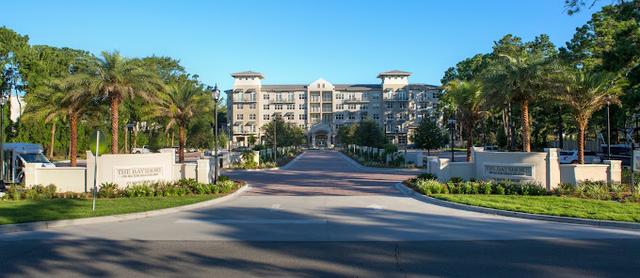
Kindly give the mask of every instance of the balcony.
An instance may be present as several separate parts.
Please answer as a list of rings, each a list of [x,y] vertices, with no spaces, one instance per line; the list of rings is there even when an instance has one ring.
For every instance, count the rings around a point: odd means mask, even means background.
[[[234,97],[233,100],[234,103],[249,103],[256,102],[256,97]]]
[[[348,103],[346,104],[353,103],[366,103],[370,102],[370,100],[365,98],[348,98],[343,100],[343,103]]]
[[[295,103],[295,99],[293,98],[287,98],[285,99],[277,99],[271,100],[270,99],[269,104],[291,104]]]

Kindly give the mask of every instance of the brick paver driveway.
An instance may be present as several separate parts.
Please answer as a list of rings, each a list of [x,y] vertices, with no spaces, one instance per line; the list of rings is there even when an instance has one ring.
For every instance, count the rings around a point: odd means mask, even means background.
[[[375,194],[393,196],[399,196],[399,192],[394,189],[393,184],[416,175],[416,171],[401,173],[378,172],[360,168],[344,158],[339,153],[332,151],[307,151],[284,170],[237,172],[228,173],[232,178],[245,180],[251,184],[252,188],[246,195],[260,195],[313,196],[323,195],[330,196],[358,196]]]

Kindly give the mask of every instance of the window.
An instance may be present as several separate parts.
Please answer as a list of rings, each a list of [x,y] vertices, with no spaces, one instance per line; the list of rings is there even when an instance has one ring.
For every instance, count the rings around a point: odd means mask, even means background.
[[[379,120],[379,114],[373,114],[373,119],[375,120]]]
[[[266,105],[263,105],[263,109],[265,110],[269,110],[270,108],[270,106],[268,104],[264,104]]]
[[[391,102],[387,102],[386,106],[388,110],[389,109],[392,109],[393,107],[393,103]]]
[[[387,119],[389,120],[393,120],[394,119],[394,115],[392,113],[388,113],[390,114],[387,114]]]
[[[251,103],[249,106],[250,109],[256,109],[256,104],[255,103]]]
[[[361,104],[360,107],[361,110],[367,110],[368,109],[368,105],[366,104]]]
[[[307,116],[306,118],[306,114],[300,114],[299,116],[299,120],[306,120]]]
[[[373,109],[379,109],[380,108],[380,104],[378,103],[373,103],[373,106],[372,104]]]
[[[401,109],[405,109],[407,108],[407,104],[405,102],[401,102],[400,104],[399,102],[399,108]]]
[[[338,114],[335,114],[335,119],[338,120],[344,120],[344,114],[340,113],[336,113]]]
[[[237,120],[243,120],[243,114],[237,114],[236,117]]]
[[[299,99],[302,100],[306,99],[306,94],[304,93],[300,93],[299,95]]]
[[[348,116],[348,119],[351,120],[355,120],[355,114],[356,113],[350,112]]]
[[[268,94],[263,94],[263,99],[265,100],[269,100],[270,99],[270,95]]]
[[[295,105],[293,104],[288,104],[287,107],[288,110],[294,110],[295,109]]]
[[[348,108],[349,110],[353,110],[357,109],[356,106],[356,104],[348,104]]]
[[[256,114],[250,114],[249,116],[249,120],[256,120]]]
[[[360,120],[364,120],[368,117],[368,113],[366,112],[361,112],[360,115]]]
[[[285,115],[286,119],[289,120],[294,120],[294,114],[290,113],[292,114],[289,114]]]
[[[239,109],[243,109],[243,104],[242,103],[238,103],[237,105],[236,103],[236,108]]]
[[[275,106],[275,110],[282,110],[283,109],[283,105],[281,104],[276,104]]]
[[[336,99],[343,99],[343,94],[341,93],[336,93]]]
[[[264,115],[263,116],[263,120],[267,121],[270,120],[270,115],[266,114]]]
[[[299,104],[299,109],[302,110],[306,108],[306,104]]]
[[[344,105],[342,104],[336,104],[336,110],[340,110],[344,109]]]

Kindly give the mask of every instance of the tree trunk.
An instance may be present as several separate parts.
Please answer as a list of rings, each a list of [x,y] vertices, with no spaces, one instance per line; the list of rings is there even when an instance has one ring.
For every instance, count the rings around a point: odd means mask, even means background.
[[[467,144],[466,149],[467,147],[466,154],[466,160],[467,162],[471,161],[471,152],[473,145],[473,125],[470,124],[467,128]]]
[[[119,132],[118,128],[119,124],[118,125],[119,119],[119,109],[120,101],[117,97],[113,97],[112,96],[110,105],[111,113],[111,130],[112,134],[111,143],[111,153],[113,154],[117,154],[118,152],[118,136],[119,136],[118,132]]]
[[[178,148],[179,156],[179,163],[183,163],[184,161],[184,148],[186,140],[186,128],[182,127],[179,127],[179,144]]]
[[[70,161],[71,167],[76,167],[77,165],[77,156],[78,150],[77,152],[78,134],[77,126],[78,124],[78,115],[76,114],[71,114],[70,117]]]
[[[528,106],[529,104],[527,100],[523,100],[521,104],[521,108],[522,126],[522,135],[523,151],[525,152],[529,152],[531,151],[530,140],[530,128],[529,115]]]
[[[585,132],[586,124],[580,123],[578,123],[578,136],[577,140],[578,150],[578,163],[580,164],[584,164],[584,149],[585,141],[584,143],[585,136]]]
[[[56,121],[53,121],[52,123],[50,135],[50,142],[49,155],[49,159],[53,159],[54,151],[55,138],[56,128]]]

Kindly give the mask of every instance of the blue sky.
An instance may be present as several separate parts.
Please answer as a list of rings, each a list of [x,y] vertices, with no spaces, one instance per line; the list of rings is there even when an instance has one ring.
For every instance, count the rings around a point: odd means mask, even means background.
[[[576,27],[584,25],[599,6],[570,17],[564,13],[563,0],[391,1],[326,0],[320,1],[251,1],[32,1],[22,0],[3,3],[0,24],[30,36],[31,43],[82,49],[97,53],[103,50],[118,50],[126,56],[166,55],[179,59],[189,72],[200,75],[200,80],[208,84],[218,83],[225,90],[232,85],[231,72],[246,70],[261,71],[265,76],[264,84],[287,83],[307,84],[318,78],[324,78],[333,83],[377,83],[376,74],[393,68],[413,72],[411,82],[438,84],[445,70],[459,61],[476,53],[489,52],[493,42],[509,32],[529,40],[541,33],[549,34],[555,45],[562,45],[572,37]]]

